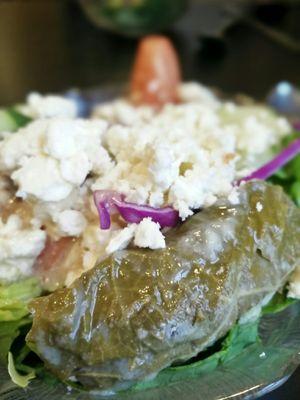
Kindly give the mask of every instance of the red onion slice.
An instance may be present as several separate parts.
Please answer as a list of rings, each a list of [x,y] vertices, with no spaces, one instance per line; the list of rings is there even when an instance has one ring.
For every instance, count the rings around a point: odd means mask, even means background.
[[[249,175],[239,180],[237,184],[251,180],[256,179],[260,180],[264,180],[268,178],[273,175],[276,171],[293,159],[296,155],[300,153],[300,138],[292,142],[273,159],[269,162]]]
[[[153,221],[159,223],[161,227],[174,227],[178,223],[179,217],[179,213],[170,206],[160,208],[156,208],[146,205],[140,205],[124,201],[115,200],[114,204],[125,221],[132,223],[137,223],[141,222],[145,218],[150,217]]]
[[[95,204],[99,215],[100,225],[100,229],[106,230],[110,228],[111,224],[111,220],[110,216],[113,212],[117,211],[114,204],[114,199],[121,199],[124,197],[115,191],[105,190],[96,190],[93,195]]]
[[[99,216],[100,221],[100,225],[101,229],[106,230],[110,228],[111,224],[111,220],[109,211],[106,203],[99,203],[99,204],[97,208]]]
[[[146,205],[137,205],[139,204],[124,201],[124,195],[119,194],[118,192],[112,191],[99,190],[94,192],[94,201],[98,211],[101,229],[109,229],[111,224],[111,220],[110,216],[113,212],[118,211],[125,221],[129,223],[139,223],[145,218],[149,217],[155,222],[159,223],[162,228],[167,227],[173,227],[179,222],[179,215],[178,211],[169,206],[157,208]]]

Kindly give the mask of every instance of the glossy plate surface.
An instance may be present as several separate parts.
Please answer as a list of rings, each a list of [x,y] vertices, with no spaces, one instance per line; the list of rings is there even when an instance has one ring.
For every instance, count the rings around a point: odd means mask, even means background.
[[[5,369],[0,369],[0,400],[86,400],[90,399],[115,400],[180,400],[184,399],[195,400],[205,400],[254,399],[265,394],[283,384],[300,363],[300,302],[296,302],[280,313],[267,315],[262,318],[260,325],[261,342],[249,346],[241,354],[209,373],[205,373],[194,379],[175,383],[164,387],[133,393],[125,393],[106,397],[93,394],[68,391],[64,385],[49,386],[48,384],[37,379],[32,382],[26,390],[18,388],[9,380]]]

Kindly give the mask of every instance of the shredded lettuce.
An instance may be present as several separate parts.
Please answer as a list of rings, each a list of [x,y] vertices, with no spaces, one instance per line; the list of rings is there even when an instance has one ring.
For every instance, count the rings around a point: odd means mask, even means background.
[[[21,375],[16,369],[13,356],[11,352],[9,352],[8,355],[8,372],[10,376],[12,381],[19,386],[23,388],[27,387],[30,381],[36,377],[34,370],[25,375]]]
[[[0,288],[0,321],[17,321],[24,317],[28,314],[27,303],[32,299],[40,295],[41,293],[41,289],[37,279],[35,278],[28,278],[28,279],[13,283],[7,286],[1,285]]]
[[[31,278],[5,286],[0,284],[0,322],[1,326],[0,333],[0,363],[5,364],[7,363],[7,357],[13,343],[19,336],[20,334],[25,332],[30,329],[31,324],[31,320],[27,306],[28,302],[41,294],[41,289],[38,280],[35,278]]]
[[[292,298],[288,298],[287,295],[287,289],[286,289],[280,293],[276,293],[267,305],[263,307],[262,311],[262,315],[269,314],[274,314],[282,311],[290,305],[298,301],[297,300]]]
[[[27,328],[29,331],[31,324],[31,318],[25,317],[19,320],[13,321],[7,321],[1,322],[0,337],[0,363],[5,365],[7,362],[7,356],[10,349],[14,341],[14,340],[18,338],[22,330]]]

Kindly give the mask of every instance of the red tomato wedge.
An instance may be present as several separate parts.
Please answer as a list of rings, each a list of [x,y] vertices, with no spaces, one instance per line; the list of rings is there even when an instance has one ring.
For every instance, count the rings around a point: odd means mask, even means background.
[[[37,259],[34,267],[36,275],[40,278],[45,288],[52,291],[63,284],[67,274],[70,270],[75,269],[78,262],[81,263],[81,258],[77,250],[79,248],[77,240],[71,237],[64,237],[56,241],[55,241],[48,237],[46,243],[45,247]]]
[[[63,260],[67,254],[70,250],[73,242],[73,237],[64,237],[56,241],[52,240],[48,236],[45,247],[37,259],[36,264],[36,269],[47,271],[54,267],[56,264],[61,264]]]
[[[137,105],[147,104],[159,107],[167,103],[173,103],[178,101],[177,88],[181,79],[180,64],[175,50],[170,40],[164,36],[152,35],[144,38],[140,41],[133,67],[130,85],[130,97],[133,103]]]

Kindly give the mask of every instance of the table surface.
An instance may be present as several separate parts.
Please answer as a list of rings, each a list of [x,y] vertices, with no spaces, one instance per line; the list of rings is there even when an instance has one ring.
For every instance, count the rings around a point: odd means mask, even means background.
[[[126,81],[130,70],[137,40],[124,38],[104,32],[90,24],[73,1],[50,0],[0,1],[0,106],[23,100],[27,93],[34,90],[42,92],[60,92],[72,87],[88,88],[109,82],[120,83]],[[198,80],[208,85],[221,88],[226,93],[245,93],[258,99],[263,99],[271,87],[280,80],[287,80],[300,85],[300,56],[297,51],[293,51],[273,41],[251,24],[242,21],[228,30],[223,42],[202,37],[210,28],[215,35],[219,29],[211,29],[207,15],[211,15],[211,8],[205,8],[199,13],[190,13],[169,33],[173,39],[181,57],[184,78],[188,80]],[[261,399],[268,400],[300,400],[300,368],[283,386]],[[299,19],[300,15],[300,6],[295,5],[292,11],[287,11],[285,17],[280,23],[279,27],[299,37],[300,31]]]

